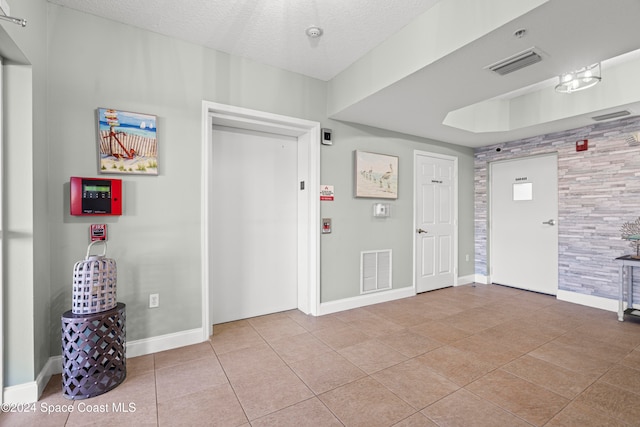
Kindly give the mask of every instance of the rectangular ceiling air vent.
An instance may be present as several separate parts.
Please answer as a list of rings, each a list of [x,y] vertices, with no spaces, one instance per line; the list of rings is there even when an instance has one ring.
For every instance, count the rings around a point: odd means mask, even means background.
[[[485,68],[495,72],[500,75],[505,75],[521,69],[541,61],[542,57],[533,47],[524,51],[487,66]]]
[[[626,110],[622,110],[615,112],[601,115],[592,117],[593,121],[602,121],[626,116],[631,114],[631,112]]]

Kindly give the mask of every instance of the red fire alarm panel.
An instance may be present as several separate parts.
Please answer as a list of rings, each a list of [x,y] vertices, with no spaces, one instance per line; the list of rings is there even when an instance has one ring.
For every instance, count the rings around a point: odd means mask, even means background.
[[[88,178],[71,177],[70,182],[70,211],[71,215],[122,215],[122,181],[118,179]]]
[[[588,140],[585,139],[583,140],[576,141],[576,150],[577,152],[582,151],[587,151],[588,149]]]

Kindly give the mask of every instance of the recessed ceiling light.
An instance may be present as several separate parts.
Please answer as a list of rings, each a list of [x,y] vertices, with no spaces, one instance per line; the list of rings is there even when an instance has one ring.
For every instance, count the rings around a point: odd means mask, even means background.
[[[526,33],[526,29],[521,29],[517,30],[513,33],[514,37],[519,38],[523,38]]]

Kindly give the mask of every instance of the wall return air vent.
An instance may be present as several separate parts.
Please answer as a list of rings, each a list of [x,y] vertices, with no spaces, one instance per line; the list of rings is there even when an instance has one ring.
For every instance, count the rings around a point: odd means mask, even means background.
[[[542,57],[533,47],[524,51],[487,66],[484,68],[492,71],[500,75],[505,75],[521,69],[541,61]]]

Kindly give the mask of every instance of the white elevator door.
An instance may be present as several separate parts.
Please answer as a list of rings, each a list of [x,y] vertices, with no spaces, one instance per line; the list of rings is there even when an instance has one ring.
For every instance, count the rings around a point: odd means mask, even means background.
[[[213,162],[212,243],[212,323],[216,324],[297,308],[297,139],[293,137],[219,126],[213,126]]]
[[[490,168],[490,212],[491,244],[490,248],[491,282],[549,294],[556,295],[558,288],[558,192],[557,155],[545,155],[491,163]]]

